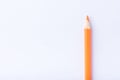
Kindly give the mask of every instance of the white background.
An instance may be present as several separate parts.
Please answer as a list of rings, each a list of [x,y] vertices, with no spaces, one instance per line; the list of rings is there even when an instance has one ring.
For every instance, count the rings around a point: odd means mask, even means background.
[[[93,80],[120,80],[120,23],[120,0],[1,0],[0,3],[0,80],[83,80],[83,52],[83,27],[85,15],[88,14],[91,18],[93,34]]]

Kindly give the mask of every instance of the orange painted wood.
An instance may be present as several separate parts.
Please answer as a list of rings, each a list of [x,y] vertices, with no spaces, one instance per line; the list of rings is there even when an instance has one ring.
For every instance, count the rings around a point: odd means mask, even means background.
[[[91,29],[89,28],[85,28],[84,31],[84,41],[85,39],[84,43],[85,53],[85,58],[84,56],[85,60],[85,80],[92,80],[92,48],[91,44],[92,40],[91,42],[92,39],[91,36],[92,38],[91,33]]]

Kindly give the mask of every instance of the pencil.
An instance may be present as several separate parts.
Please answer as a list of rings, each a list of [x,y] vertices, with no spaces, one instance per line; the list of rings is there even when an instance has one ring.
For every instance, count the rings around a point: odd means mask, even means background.
[[[91,34],[91,30],[89,18],[87,15],[86,18],[84,29],[84,51],[85,49],[84,53],[85,51],[84,55],[85,63],[84,62],[85,66],[84,64],[85,68],[85,72],[84,76],[85,80],[92,80],[92,50],[91,46],[92,48],[91,44],[92,46],[91,41],[92,43],[91,38],[92,40],[91,36],[92,38]]]

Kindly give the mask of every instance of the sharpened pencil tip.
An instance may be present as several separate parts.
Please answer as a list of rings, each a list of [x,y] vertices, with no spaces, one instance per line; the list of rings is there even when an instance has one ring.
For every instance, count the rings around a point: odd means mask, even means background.
[[[90,23],[89,16],[86,16],[85,19],[85,28],[91,29],[90,28]]]
[[[86,19],[89,23],[89,16],[87,14]]]

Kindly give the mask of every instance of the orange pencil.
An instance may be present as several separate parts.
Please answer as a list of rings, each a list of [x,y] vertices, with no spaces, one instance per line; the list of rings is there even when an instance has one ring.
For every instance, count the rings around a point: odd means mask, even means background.
[[[92,80],[92,42],[91,44],[92,40],[91,42],[92,37],[91,39],[92,35],[91,37],[91,29],[90,25],[89,18],[90,17],[86,16],[86,20],[84,28],[84,46],[85,52],[84,56],[85,62],[85,72],[84,77],[85,75],[85,80]]]

